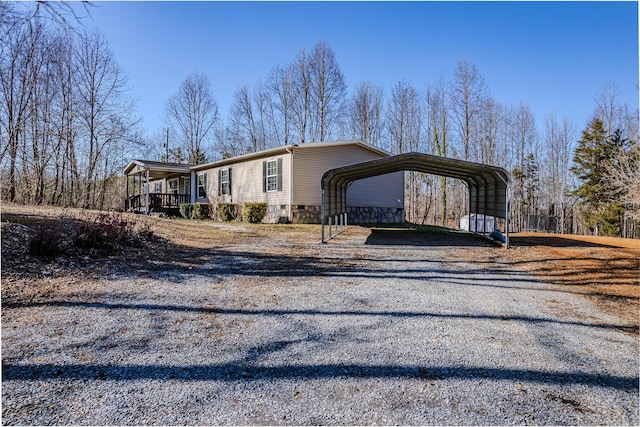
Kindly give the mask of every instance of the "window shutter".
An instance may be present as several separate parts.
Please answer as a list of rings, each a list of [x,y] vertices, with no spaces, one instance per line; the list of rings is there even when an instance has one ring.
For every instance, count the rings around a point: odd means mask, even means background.
[[[228,194],[231,195],[232,195],[232,168],[229,168],[228,171],[229,186],[229,190]]]
[[[267,162],[265,161],[263,161],[263,192],[267,192]]]
[[[282,191],[282,158],[278,158],[280,159],[277,159],[277,191]]]
[[[222,194],[222,170],[221,168],[218,172],[218,196],[221,196]]]

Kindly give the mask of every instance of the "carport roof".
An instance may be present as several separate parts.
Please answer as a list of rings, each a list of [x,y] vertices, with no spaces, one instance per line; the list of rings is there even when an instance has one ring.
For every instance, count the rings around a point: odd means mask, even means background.
[[[507,218],[507,191],[509,180],[509,175],[503,168],[477,163],[416,152],[411,152],[328,170],[322,177],[323,202],[325,206],[325,215],[329,216],[339,213],[339,210],[346,207],[346,190],[351,183],[357,180],[399,171],[414,171],[460,179],[468,184],[469,189],[470,205],[475,213],[482,213]]]

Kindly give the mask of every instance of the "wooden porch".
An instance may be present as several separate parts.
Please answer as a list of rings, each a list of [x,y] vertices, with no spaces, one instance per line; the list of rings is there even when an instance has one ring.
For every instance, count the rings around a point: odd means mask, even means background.
[[[126,197],[124,201],[124,211],[147,214],[156,213],[165,213],[178,214],[180,203],[190,203],[191,184],[192,174],[189,165],[183,164],[160,162],[145,160],[132,160],[123,171],[126,178]]]
[[[179,205],[183,203],[190,203],[190,194],[160,193],[150,193],[148,196],[148,203],[146,194],[138,194],[125,199],[125,212],[146,213],[164,213],[179,214]]]

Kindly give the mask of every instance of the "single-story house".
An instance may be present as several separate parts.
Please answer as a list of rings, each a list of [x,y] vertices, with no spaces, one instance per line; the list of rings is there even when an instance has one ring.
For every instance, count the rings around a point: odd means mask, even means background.
[[[124,210],[144,213],[161,212],[176,212],[180,203],[209,203],[216,207],[218,203],[234,203],[240,205],[251,202],[266,202],[269,208],[264,222],[320,223],[322,198],[321,181],[324,172],[336,168],[391,156],[385,151],[359,141],[326,142],[289,145],[194,166],[133,159],[124,170],[127,181],[127,197]],[[404,221],[404,172],[400,171],[355,181],[347,190],[347,211],[349,223],[398,223]]]

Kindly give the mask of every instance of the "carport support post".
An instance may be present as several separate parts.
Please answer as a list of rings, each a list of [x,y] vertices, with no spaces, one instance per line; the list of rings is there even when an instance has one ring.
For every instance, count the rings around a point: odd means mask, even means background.
[[[322,189],[321,211],[321,238],[322,243],[325,243],[325,217],[324,213],[325,209],[324,205],[325,203],[325,191],[326,190]]]
[[[505,243],[507,250],[510,246],[509,239],[509,228],[510,214],[509,209],[510,211],[509,196],[509,187],[507,184],[506,197],[506,203],[505,201],[506,208],[505,217],[506,215],[505,222]]]

